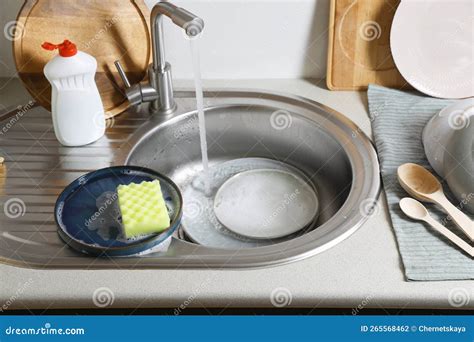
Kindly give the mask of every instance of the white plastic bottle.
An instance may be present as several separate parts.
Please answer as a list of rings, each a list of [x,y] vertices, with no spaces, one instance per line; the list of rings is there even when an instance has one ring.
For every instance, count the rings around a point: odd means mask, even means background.
[[[94,142],[104,135],[105,129],[105,117],[102,103],[98,89],[94,79],[97,67],[97,60],[88,54],[77,50],[76,45],[66,39],[63,43],[57,45],[46,42],[42,44],[43,48],[49,50],[59,49],[59,55],[51,59],[46,65],[43,70],[46,77],[51,84],[52,88],[51,105],[53,122],[55,134],[60,143],[66,146],[80,146]]]

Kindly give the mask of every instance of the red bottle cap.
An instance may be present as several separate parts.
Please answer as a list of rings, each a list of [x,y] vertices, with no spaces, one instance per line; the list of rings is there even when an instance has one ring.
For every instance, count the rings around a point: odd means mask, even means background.
[[[44,42],[41,46],[45,49],[48,50],[52,50],[50,51],[57,49],[59,50],[59,55],[63,57],[70,57],[76,55],[77,51],[77,48],[75,44],[68,40],[64,40],[63,43],[57,44],[53,44],[48,42]]]

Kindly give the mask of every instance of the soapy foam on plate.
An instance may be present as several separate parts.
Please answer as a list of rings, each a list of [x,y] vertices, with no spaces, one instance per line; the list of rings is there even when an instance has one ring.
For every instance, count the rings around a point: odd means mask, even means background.
[[[210,194],[206,194],[204,174],[199,173],[183,185],[183,202],[184,200],[182,226],[187,236],[196,242],[209,247],[224,248],[249,248],[269,245],[292,238],[300,232],[277,239],[257,240],[241,236],[231,231],[222,225],[217,218],[214,211],[214,198],[216,193],[223,183],[233,176],[242,172],[258,169],[273,169],[286,171],[297,175],[306,181],[310,186],[314,188],[314,186],[303,173],[294,167],[285,163],[274,160],[263,158],[242,158],[228,161],[220,164],[214,165],[208,169]],[[314,226],[314,222],[303,230],[310,229]]]

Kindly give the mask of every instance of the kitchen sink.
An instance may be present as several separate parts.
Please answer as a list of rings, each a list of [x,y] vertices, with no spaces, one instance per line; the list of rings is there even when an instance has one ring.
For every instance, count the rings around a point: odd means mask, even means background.
[[[123,164],[145,166],[167,175],[182,187],[202,169],[198,124],[194,92],[177,91],[175,97],[178,108],[172,116],[149,115],[146,107],[128,111],[109,121],[106,136],[95,143],[81,148],[66,148],[56,142],[52,131],[43,135],[25,152],[26,141],[30,139],[19,127],[14,127],[2,137],[2,152],[7,158],[1,190],[1,200],[20,199],[26,208],[24,215],[16,217],[1,216],[0,257],[3,262],[28,267],[65,268],[225,268],[262,267],[290,262],[317,254],[335,245],[355,232],[369,216],[380,191],[379,166],[375,151],[370,141],[357,126],[341,114],[316,102],[295,96],[239,90],[205,91],[205,112],[210,166],[237,158],[256,157],[273,159],[292,165],[304,173],[317,189],[320,203],[320,216],[311,228],[293,236],[266,246],[249,248],[212,248],[194,243],[181,227],[174,235],[168,249],[134,257],[118,258],[94,258],[82,255],[65,246],[57,235],[53,214],[53,208],[56,197],[67,184],[84,173],[98,168]],[[40,108],[30,110],[29,116],[22,122],[27,129],[33,131],[51,124],[50,113]]]

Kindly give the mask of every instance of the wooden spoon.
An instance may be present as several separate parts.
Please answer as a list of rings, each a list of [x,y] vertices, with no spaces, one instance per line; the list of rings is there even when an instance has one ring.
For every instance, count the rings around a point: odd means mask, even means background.
[[[441,224],[431,217],[426,209],[423,204],[414,199],[406,197],[402,199],[399,203],[400,207],[405,214],[409,217],[416,220],[420,220],[425,222],[432,226],[435,230],[467,253],[472,257],[474,257],[474,248],[467,243]]]
[[[451,203],[446,197],[443,191],[442,186],[436,177],[423,167],[417,164],[409,163],[401,165],[398,169],[398,179],[402,187],[412,196],[422,201],[435,203],[445,210],[455,223],[469,238],[472,242],[474,239],[474,222]]]

